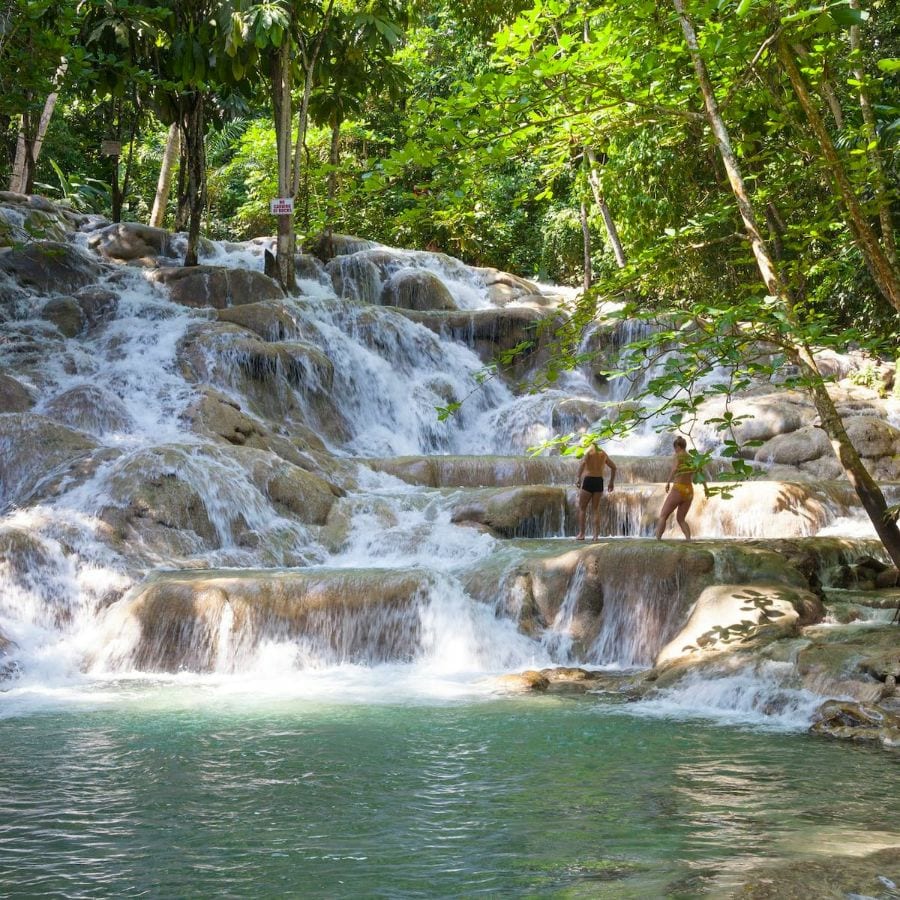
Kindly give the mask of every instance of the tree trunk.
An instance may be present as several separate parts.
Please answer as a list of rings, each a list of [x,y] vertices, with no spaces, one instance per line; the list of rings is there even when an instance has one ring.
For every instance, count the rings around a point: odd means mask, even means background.
[[[593,149],[587,146],[585,150],[588,160],[588,177],[595,202],[600,210],[607,236],[614,253],[617,265],[621,270],[627,266],[627,259],[614,221],[605,198],[602,193],[598,171],[596,155]]]
[[[583,250],[583,290],[588,291],[592,284],[592,257],[591,238],[589,224],[588,207],[586,202],[583,199],[580,204],[580,221],[582,234]]]
[[[36,166],[58,97],[58,92],[53,92],[48,96],[38,123],[36,132],[33,137],[28,134],[25,127],[26,116],[23,116],[23,126],[19,133],[17,142],[16,153],[9,190],[19,193],[31,193],[33,189],[34,176]]]
[[[180,133],[178,123],[173,123],[169,128],[164,152],[153,206],[149,222],[149,226],[162,227],[164,223],[175,162],[178,157],[180,148]]]
[[[204,97],[198,91],[186,98],[182,116],[182,126],[185,156],[187,190],[186,193],[189,212],[188,239],[184,262],[185,267],[198,265],[198,253],[201,223],[206,197],[206,170],[204,106]]]
[[[855,241],[880,292],[900,312],[900,276],[881,246],[862,209],[846,171],[822,119],[811,98],[805,81],[797,65],[790,47],[782,37],[775,43],[778,57],[817,140],[823,157],[843,202]]]
[[[338,118],[333,122],[329,155],[329,170],[327,186],[327,200],[326,215],[329,232],[333,232],[334,223],[337,216],[337,207],[336,200],[338,191],[340,156],[340,143],[342,124],[342,120]]]
[[[771,295],[778,299],[789,323],[797,323],[790,296],[762,237],[725,124],[721,117],[709,75],[700,52],[693,24],[685,11],[684,0],[673,0],[690,53],[703,97],[709,123],[712,129],[763,281]],[[845,430],[810,351],[800,342],[790,350],[793,361],[802,366],[811,386],[812,397],[822,424],[839,461],[893,562],[900,568],[900,531],[895,520],[888,513],[884,496],[863,465]]]
[[[179,122],[179,143],[180,147],[176,210],[173,231],[182,232],[186,231],[189,218],[189,206],[186,150],[182,127]]]
[[[272,94],[278,162],[278,192],[280,198],[293,197],[291,177],[292,160],[291,155],[291,132],[292,118],[291,95],[292,82],[290,52],[290,42],[285,39],[272,62]],[[295,262],[295,238],[292,214],[277,216],[276,259],[277,278],[286,291],[294,291],[296,287]]]
[[[883,249],[891,265],[896,268],[897,264],[896,244],[891,211],[891,203],[884,163],[879,143],[876,119],[866,84],[866,74],[861,62],[857,62],[853,70],[855,79],[859,84],[859,101],[863,122],[863,131],[872,172],[873,189],[878,211]],[[859,25],[853,25],[850,29],[850,40],[851,52],[856,60],[860,60],[862,55]],[[857,10],[861,9],[858,0],[850,0],[850,6]]]

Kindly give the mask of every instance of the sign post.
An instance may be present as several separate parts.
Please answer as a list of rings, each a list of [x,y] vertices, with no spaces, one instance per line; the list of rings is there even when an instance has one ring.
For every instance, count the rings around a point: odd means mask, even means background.
[[[294,202],[293,198],[278,198],[270,200],[270,213],[275,216],[292,215],[294,210]]]

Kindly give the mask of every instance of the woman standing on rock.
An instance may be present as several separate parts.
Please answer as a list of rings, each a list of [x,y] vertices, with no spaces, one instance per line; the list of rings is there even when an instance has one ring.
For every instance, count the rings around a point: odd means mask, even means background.
[[[599,534],[599,507],[604,488],[604,470],[607,466],[611,471],[607,491],[613,493],[616,470],[616,466],[603,450],[598,448],[595,441],[591,441],[583,455],[576,480],[576,484],[579,488],[579,531],[575,539],[584,540],[585,536],[586,513],[589,504],[592,508],[593,540],[597,541]]]
[[[657,540],[661,539],[673,511],[676,512],[676,520],[688,542],[692,539],[690,528],[685,518],[692,504],[694,491],[692,482],[694,470],[690,460],[685,439],[679,435],[673,442],[675,456],[673,465],[666,484],[667,495],[660,513],[655,535]]]

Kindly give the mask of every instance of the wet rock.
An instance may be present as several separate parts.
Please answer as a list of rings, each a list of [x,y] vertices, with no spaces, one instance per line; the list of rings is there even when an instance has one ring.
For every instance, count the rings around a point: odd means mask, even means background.
[[[0,501],[5,505],[22,505],[45,483],[73,469],[88,458],[96,448],[95,442],[83,432],[75,430],[33,413],[0,414]]]
[[[545,318],[545,314],[535,309],[517,307],[497,310],[425,311],[402,311],[405,316],[439,334],[470,346],[485,362],[492,361],[499,352],[524,344],[530,344],[522,352],[523,359],[527,358],[546,343],[546,338],[539,333],[538,326]]]
[[[476,523],[486,526],[498,535],[505,537],[545,537],[560,533],[566,524],[568,507],[566,489],[538,485],[479,492],[474,496],[469,496],[451,510],[451,521],[455,523]]]
[[[695,547],[665,545],[650,539],[624,542],[602,542],[585,545],[572,541],[573,550],[534,555],[507,573],[504,591],[508,615],[518,617],[522,631],[537,638],[553,627],[564,603],[566,608],[565,636],[575,657],[597,663],[613,657],[630,665],[649,666],[682,625],[693,602],[711,579],[714,559],[708,551]],[[479,596],[480,584],[474,568],[466,588],[475,596]],[[496,580],[491,592],[496,597]]]
[[[25,412],[34,405],[34,400],[29,389],[19,381],[11,376],[0,372],[0,413],[10,413]]]
[[[297,324],[284,305],[276,301],[263,301],[219,310],[217,314],[219,321],[230,322],[255,333],[266,341],[281,341],[299,336]]]
[[[488,291],[490,302],[496,306],[505,306],[529,296],[540,295],[540,290],[537,285],[521,277],[489,267],[472,268],[481,278]]]
[[[324,525],[336,498],[345,493],[335,485],[312,473],[282,460],[272,454],[257,450],[246,448],[236,455],[256,486],[282,513],[287,514],[307,524]]]
[[[80,288],[96,282],[102,274],[102,267],[70,244],[51,241],[36,241],[20,249],[0,249],[0,270],[9,274],[21,285],[46,293],[70,294]]]
[[[175,255],[172,243],[172,235],[166,230],[137,223],[115,223],[93,232],[87,240],[88,247],[106,259],[121,262],[130,262],[141,259],[152,259],[156,257]]]
[[[889,567],[877,574],[875,580],[875,586],[877,590],[888,589],[900,585],[900,571],[895,567]]]
[[[495,680],[499,687],[505,690],[524,692],[543,692],[547,690],[550,684],[549,679],[539,671],[528,670],[524,672],[500,676]]]
[[[547,690],[553,693],[583,693],[597,688],[601,683],[608,687],[608,682],[622,682],[621,676],[608,677],[598,672],[576,667],[557,667],[541,669],[539,674],[546,678],[548,682]]]
[[[707,588],[699,596],[688,620],[674,638],[660,652],[655,662],[658,667],[691,652],[729,650],[797,634],[799,626],[821,621],[826,613],[821,600],[814,594],[780,584],[766,584],[738,585],[718,584]]]
[[[295,273],[297,278],[314,281],[330,286],[332,285],[331,279],[320,259],[313,255],[308,253],[297,253],[295,256]]]
[[[134,426],[134,422],[123,403],[114,395],[93,385],[80,385],[53,397],[43,408],[43,413],[49,418],[68,426],[94,434],[113,433],[128,433]]]
[[[796,660],[797,670],[806,688],[821,695],[850,697],[862,703],[875,703],[886,694],[885,679],[895,671],[900,659],[900,640],[897,627],[889,625],[852,625],[809,628],[803,634],[811,642],[799,650]]]
[[[831,700],[823,704],[816,713],[810,732],[814,734],[862,742],[878,742],[887,747],[900,747],[900,718],[875,705],[844,701]]]
[[[742,885],[728,895],[736,900],[833,900],[894,900],[896,893],[893,888],[886,890],[886,881],[900,882],[900,847],[891,847],[861,856],[851,851],[845,855],[829,848],[827,856],[808,859],[795,859],[779,863],[757,863],[741,874]],[[876,839],[875,832],[870,832],[870,839]]]
[[[762,462],[772,462],[776,464],[796,465],[834,453],[825,434],[821,429],[805,425],[789,434],[780,434],[767,441],[755,451],[755,460]]]
[[[434,310],[455,310],[459,307],[448,289],[437,275],[425,269],[405,269],[392,274],[384,285],[379,300],[381,305],[421,311]]]
[[[207,501],[201,492],[198,470],[190,465],[191,450],[187,448],[158,447],[135,453],[120,462],[107,480],[110,501],[100,511],[98,516],[114,530],[119,541],[126,543],[142,543],[155,552],[178,555],[188,555],[222,545],[220,534],[210,517]],[[238,510],[235,520],[242,519]],[[240,521],[235,521],[234,526],[240,527]]]
[[[84,330],[86,323],[86,318],[81,307],[73,297],[62,297],[49,300],[44,306],[41,312],[42,318],[53,323],[64,337],[73,338]]]
[[[108,289],[97,286],[90,286],[79,290],[73,296],[80,307],[87,325],[91,327],[112,319],[115,315],[120,300],[116,293]]]
[[[560,402],[554,406],[552,414],[552,426],[558,433],[567,433],[587,430],[595,422],[604,417],[608,417],[610,412],[608,405],[602,402],[583,398],[572,398]]]
[[[353,236],[340,234],[332,234],[322,233],[311,240],[303,249],[324,262],[327,262],[335,257],[354,254],[361,251],[383,247],[376,242]]]
[[[875,458],[900,455],[900,430],[892,426],[887,422],[874,416],[858,416],[845,420],[844,424],[848,435],[860,455],[867,458]]]
[[[356,254],[352,256],[339,256],[331,260],[326,268],[333,284],[334,290],[339,297],[369,304],[378,304],[381,295],[382,278],[378,268],[373,262],[361,255]]]
[[[94,664],[114,668],[121,666],[148,671],[229,671],[250,665],[257,648],[268,641],[302,641],[305,660],[327,664],[406,661],[414,657],[419,647],[421,628],[417,602],[425,583],[421,572],[383,569],[312,572],[290,570],[234,570],[187,572],[153,577],[129,598],[108,608],[103,625],[108,636]]]
[[[275,280],[259,271],[204,265],[191,267],[166,267],[155,270],[150,274],[151,280],[166,286],[170,298],[173,302],[189,307],[222,309],[265,301],[283,299],[285,293]]]

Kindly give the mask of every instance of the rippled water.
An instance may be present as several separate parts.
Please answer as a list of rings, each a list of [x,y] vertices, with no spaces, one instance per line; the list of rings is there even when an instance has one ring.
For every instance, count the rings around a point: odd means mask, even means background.
[[[123,685],[99,703],[84,702],[0,719],[0,891],[4,896],[129,897],[369,897],[532,896],[625,898],[723,896],[745,875],[772,861],[866,852],[900,844],[896,755],[798,735],[631,716],[603,698],[524,697],[461,702],[325,703],[304,699],[231,697],[200,687]]]

